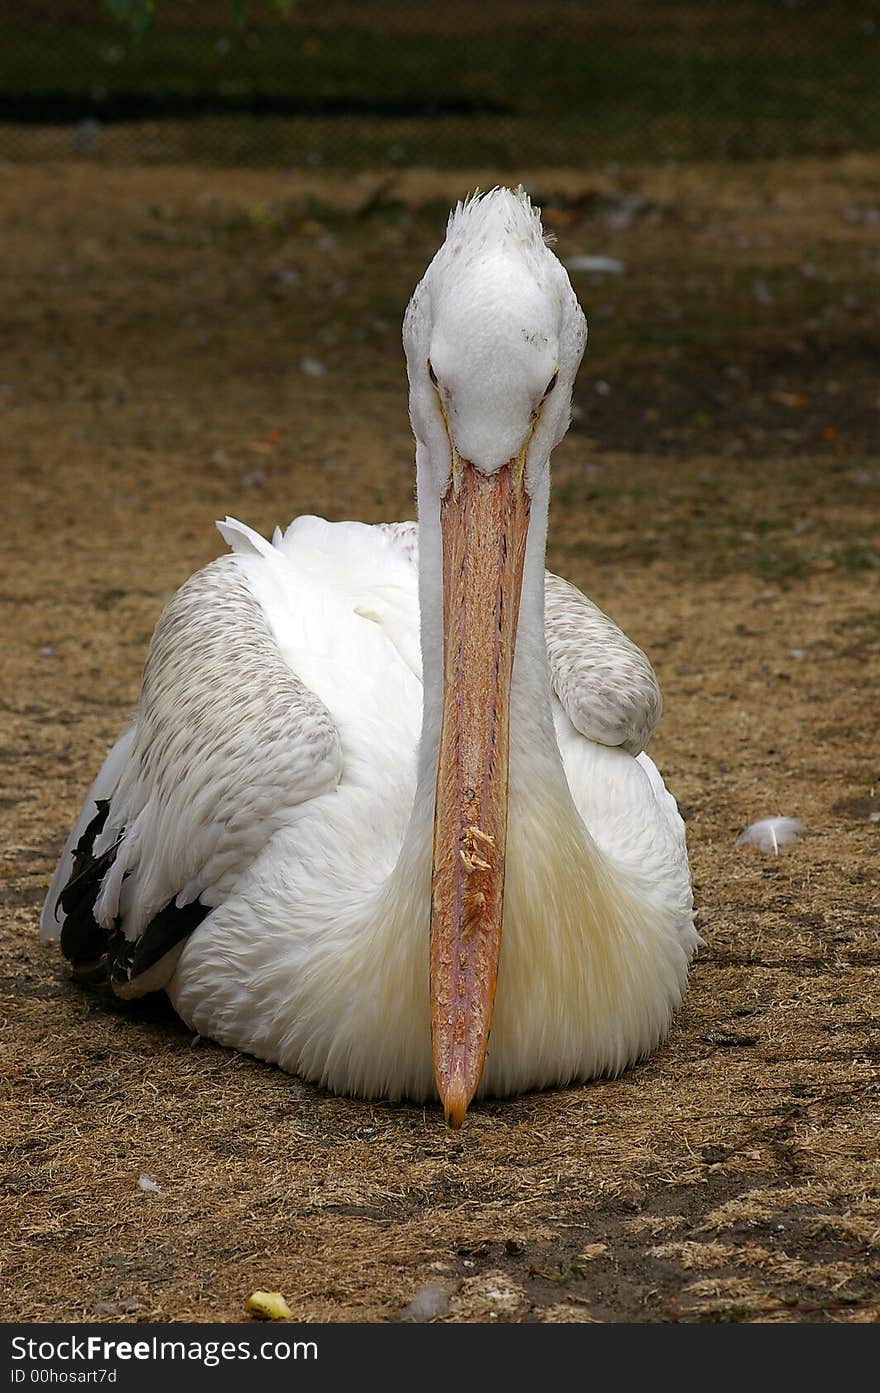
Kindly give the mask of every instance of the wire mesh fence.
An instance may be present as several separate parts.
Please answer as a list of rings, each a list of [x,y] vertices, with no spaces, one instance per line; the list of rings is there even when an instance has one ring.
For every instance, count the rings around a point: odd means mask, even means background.
[[[401,0],[297,0],[284,18],[255,0],[244,25],[236,23],[228,0],[165,0],[150,31],[139,37],[107,15],[100,0],[6,0],[0,22],[0,158],[22,160],[69,157],[128,162],[187,161],[343,169],[394,165],[475,166],[592,165],[606,161],[760,158],[878,148],[880,138],[880,4],[875,0],[834,5],[806,0],[622,0],[613,5],[564,0],[484,0],[480,6],[453,0],[434,8]]]

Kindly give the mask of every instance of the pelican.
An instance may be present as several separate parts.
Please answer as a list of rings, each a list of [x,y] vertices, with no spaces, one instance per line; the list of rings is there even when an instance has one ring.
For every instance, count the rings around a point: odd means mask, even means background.
[[[232,550],[184,583],[158,621],[147,657],[136,716],[103,764],[63,853],[42,913],[42,937],[56,938],[79,978],[106,977],[122,998],[164,989],[190,1029],[343,1094],[421,1101],[439,1093],[448,1123],[459,1127],[472,1100],[616,1074],[658,1047],[679,1005],[697,939],[682,819],[644,747],[661,712],[656,678],[646,657],[580,591],[544,571],[552,451],[568,427],[572,388],[586,342],[585,316],[525,192],[497,189],[459,204],[405,315],[403,334],[416,451],[418,523],[370,525],[300,516],[270,543],[232,518],[217,526]]]

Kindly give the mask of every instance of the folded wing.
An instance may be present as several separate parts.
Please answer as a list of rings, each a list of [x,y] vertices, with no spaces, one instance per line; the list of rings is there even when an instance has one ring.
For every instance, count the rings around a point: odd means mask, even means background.
[[[337,731],[327,708],[297,677],[280,653],[274,636],[235,556],[225,556],[203,568],[178,591],[159,620],[150,647],[135,721],[108,756],[65,848],[40,920],[42,938],[60,936],[62,949],[80,976],[107,975],[120,995],[131,996],[162,987],[169,980],[186,937],[223,898],[296,806],[335,787],[341,775],[342,759]]]
[[[545,629],[551,678],[555,693],[576,730],[596,743],[625,749],[635,756],[645,749],[662,713],[662,698],[655,673],[646,655],[626,636],[618,626],[572,584],[548,571],[545,575]],[[418,563],[418,530],[415,522],[380,525],[415,567]]]

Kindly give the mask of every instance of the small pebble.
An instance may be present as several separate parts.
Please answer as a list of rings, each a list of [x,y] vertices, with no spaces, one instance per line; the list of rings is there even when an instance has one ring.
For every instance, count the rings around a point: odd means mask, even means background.
[[[568,270],[576,272],[587,272],[595,274],[622,274],[625,270],[625,263],[615,258],[598,255],[580,255],[569,258],[565,263]]]
[[[426,1322],[448,1315],[450,1300],[450,1288],[448,1283],[432,1281],[419,1288],[411,1300],[400,1313],[400,1320],[411,1322]]]

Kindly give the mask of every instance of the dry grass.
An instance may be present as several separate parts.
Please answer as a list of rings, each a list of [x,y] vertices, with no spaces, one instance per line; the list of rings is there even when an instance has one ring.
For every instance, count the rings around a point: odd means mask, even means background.
[[[0,384],[6,512],[4,597],[12,623],[2,654],[4,811],[2,999],[5,1214],[0,1249],[7,1319],[238,1319],[253,1288],[280,1289],[303,1320],[392,1320],[425,1280],[448,1282],[451,1320],[872,1320],[880,1313],[880,1165],[877,1158],[877,712],[879,475],[876,365],[868,328],[879,266],[871,227],[851,218],[877,188],[878,162],[864,157],[830,164],[634,172],[625,187],[570,172],[536,171],[529,182],[547,197],[563,255],[590,249],[623,256],[629,271],[619,282],[577,282],[593,323],[574,430],[559,454],[550,559],[612,612],[656,660],[668,711],[653,752],[686,811],[705,951],[667,1048],[622,1079],[475,1108],[460,1136],[445,1132],[440,1111],[336,1100],[269,1067],[189,1036],[162,1000],[126,1008],[69,984],[54,949],[36,944],[36,915],[56,854],[93,771],[132,706],[149,631],[167,594],[220,548],[210,522],[228,510],[265,529],[303,510],[370,519],[412,515],[410,446],[397,327],[408,292],[440,235],[439,207],[470,180],[414,173],[370,206],[371,184],[190,171],[22,167],[0,186],[10,326]],[[809,834],[776,861],[732,845],[743,823],[774,811],[803,817]],[[633,190],[644,204],[628,227],[612,228],[607,210]],[[138,1189],[141,1171],[161,1182],[161,1195]],[[306,357],[326,365],[319,377],[300,371]]]

